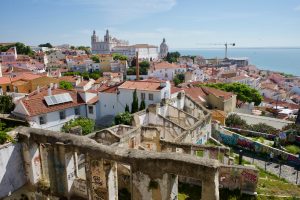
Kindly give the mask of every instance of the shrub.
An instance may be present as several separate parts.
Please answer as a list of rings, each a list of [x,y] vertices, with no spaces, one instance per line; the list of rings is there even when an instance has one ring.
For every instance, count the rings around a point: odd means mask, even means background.
[[[2,131],[0,131],[0,144],[3,144],[9,141],[10,141],[14,140],[10,137],[12,136],[9,136],[6,132]]]
[[[250,126],[250,128],[249,126],[250,130],[258,132],[266,133],[271,134],[277,134],[278,132],[279,131],[275,128],[264,123],[258,123],[260,124],[255,124]]]
[[[117,125],[119,124],[132,125],[132,121],[133,117],[132,114],[129,113],[129,112],[126,112],[122,113],[118,113],[120,114],[116,115],[115,120],[115,124]]]
[[[0,98],[0,113],[9,113],[13,110],[15,106],[13,102],[13,100],[11,96],[1,95]]]
[[[298,146],[294,145],[289,145],[285,147],[288,152],[294,154],[299,154],[300,152],[300,148]]]
[[[61,81],[60,83],[59,81],[59,88],[62,89],[70,90],[73,89],[73,85],[69,82],[65,81]]]
[[[83,135],[89,134],[90,133],[94,130],[95,124],[94,120],[86,118],[84,118],[80,117],[80,118],[70,120],[69,122],[65,123],[63,127],[62,126],[62,131],[65,132],[69,132],[72,127],[78,126],[82,127],[82,131]]]
[[[243,129],[247,129],[248,127],[248,125],[245,120],[241,119],[241,117],[236,114],[231,114],[226,118],[225,122],[226,126],[230,127],[234,127]]]

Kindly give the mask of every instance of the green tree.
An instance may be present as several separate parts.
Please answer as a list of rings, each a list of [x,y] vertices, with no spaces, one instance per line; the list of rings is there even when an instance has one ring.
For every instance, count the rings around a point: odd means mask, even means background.
[[[48,41],[48,43],[37,45],[40,47],[44,47],[53,48],[53,47]]]
[[[250,125],[250,130],[258,132],[266,133],[271,134],[276,134],[280,131],[275,128],[264,123],[259,123],[257,124]]]
[[[139,110],[144,110],[146,108],[145,101],[143,99],[140,104],[140,106]]]
[[[248,129],[248,125],[245,120],[241,119],[241,117],[236,114],[231,114],[226,118],[225,122],[226,126],[231,127],[239,128],[244,129]]]
[[[147,61],[145,60],[139,63],[140,68],[144,68],[148,69],[150,67],[150,63]]]
[[[183,73],[179,73],[181,74],[177,74],[174,78],[173,81],[175,85],[175,86],[179,85],[179,84],[184,82],[185,80],[185,75]]]
[[[73,89],[73,85],[69,82],[65,81],[61,81],[60,83],[59,81],[59,88],[62,89],[70,90]]]
[[[5,114],[3,113],[7,113],[7,114],[11,112],[11,110],[12,112],[15,106],[13,102],[13,100],[11,96],[1,95],[0,98],[0,113]]]
[[[88,118],[84,118],[80,117],[80,118],[70,120],[69,122],[65,123],[63,127],[62,126],[62,131],[65,132],[69,132],[72,127],[79,126],[83,129],[82,130],[83,135],[86,135],[94,131],[95,124],[94,120]]]
[[[139,106],[137,94],[136,88],[133,93],[133,100],[132,104],[131,113],[134,113],[139,111]]]
[[[165,60],[169,62],[170,63],[177,62],[179,57],[180,57],[180,53],[176,51],[177,52],[169,52],[166,57]]]
[[[112,55],[114,60],[128,60],[128,57],[120,54],[118,53],[113,53]]]
[[[100,63],[100,60],[98,55],[92,55],[91,58],[95,63]]]
[[[33,56],[34,53],[33,52],[30,47],[25,45],[25,44],[18,42],[17,43],[9,45],[3,46],[0,45],[0,52],[4,52],[8,50],[8,49],[12,47],[16,47],[17,53],[17,54],[21,54],[26,55]]]
[[[126,104],[125,108],[125,112],[131,112],[129,110],[129,106]]]
[[[176,76],[173,80],[173,81],[176,87],[177,86],[180,84],[180,81]]]
[[[92,54],[91,53],[90,47],[80,46],[75,49],[86,51],[84,52],[88,55]]]
[[[249,103],[254,102],[254,103],[257,107],[261,102],[263,99],[263,98],[257,90],[252,88],[247,85],[239,83],[214,83],[210,84],[205,84],[204,86],[210,87],[218,89],[229,92],[232,92],[237,95],[237,99],[243,102],[247,102]]]
[[[117,125],[119,124],[132,125],[133,116],[132,114],[128,112],[123,112],[125,113],[120,113],[116,115],[115,120],[115,124]]]

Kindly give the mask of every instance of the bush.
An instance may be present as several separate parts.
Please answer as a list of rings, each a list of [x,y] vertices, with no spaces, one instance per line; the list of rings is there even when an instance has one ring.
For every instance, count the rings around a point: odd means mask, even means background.
[[[94,130],[95,124],[94,120],[86,118],[84,118],[80,117],[80,118],[70,120],[69,122],[65,123],[63,127],[62,126],[62,131],[65,132],[69,132],[72,127],[78,126],[82,127],[82,131],[83,135],[86,135],[90,133]]]
[[[1,95],[0,98],[0,113],[10,113],[12,110],[13,112],[13,110],[15,106],[13,102],[13,100],[11,96]]]
[[[3,144],[9,141],[12,141],[11,135],[10,137],[5,131],[0,131],[0,144]]]
[[[133,117],[132,114],[129,113],[129,112],[126,112],[122,113],[118,113],[120,114],[116,115],[115,120],[115,124],[117,125],[119,124],[132,125],[132,121]]]
[[[248,127],[248,125],[245,120],[241,119],[241,117],[236,114],[231,114],[226,118],[225,122],[226,126],[231,127],[239,128],[243,129],[247,129]]]
[[[300,152],[300,148],[298,146],[294,145],[289,145],[285,147],[288,152],[294,154],[299,154]]]
[[[277,134],[278,132],[279,131],[275,128],[264,123],[258,123],[260,124],[255,124],[250,126],[250,128],[249,126],[250,130],[258,132],[266,133],[271,134]]]
[[[73,85],[69,82],[65,81],[61,81],[60,83],[59,81],[59,88],[62,89],[70,90],[73,89]]]

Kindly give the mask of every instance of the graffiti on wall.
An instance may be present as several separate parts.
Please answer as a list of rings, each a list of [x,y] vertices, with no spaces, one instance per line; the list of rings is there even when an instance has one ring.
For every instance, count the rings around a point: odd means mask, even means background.
[[[251,140],[238,134],[234,133],[229,134],[227,133],[217,132],[217,137],[219,141],[227,145],[236,147],[262,154],[269,155],[272,151],[274,155],[282,160],[292,164],[300,165],[300,159],[298,156],[291,154],[272,148],[268,146]]]

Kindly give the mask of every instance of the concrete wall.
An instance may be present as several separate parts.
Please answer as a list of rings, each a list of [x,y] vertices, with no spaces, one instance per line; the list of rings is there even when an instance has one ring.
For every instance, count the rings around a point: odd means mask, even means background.
[[[0,198],[4,197],[12,193],[21,187],[25,184],[27,180],[26,179],[24,170],[23,166],[23,162],[21,148],[21,144],[17,143],[17,144],[8,143],[10,144],[5,144],[0,146]]]
[[[239,115],[242,119],[246,120],[246,121],[249,125],[261,123],[264,123],[273,127],[277,129],[281,129],[288,124],[290,124],[294,122],[279,119],[268,117],[259,116],[251,115],[240,113],[232,113]]]

